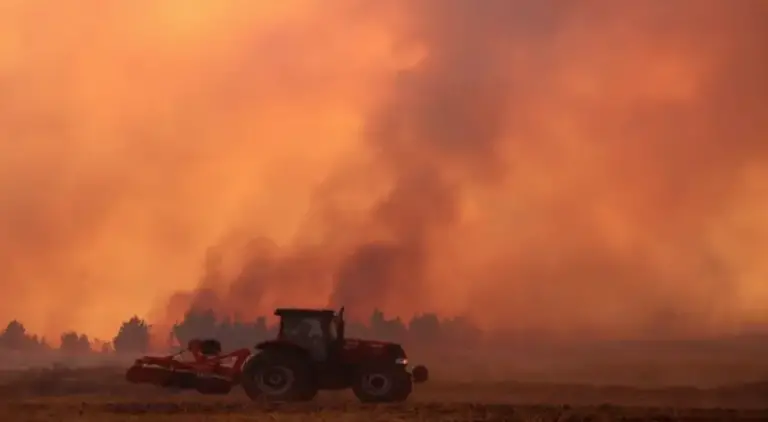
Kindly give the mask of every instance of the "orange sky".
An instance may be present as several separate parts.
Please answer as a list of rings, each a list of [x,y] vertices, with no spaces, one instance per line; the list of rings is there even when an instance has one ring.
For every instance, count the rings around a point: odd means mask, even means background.
[[[470,315],[486,326],[590,330],[611,334],[672,329],[727,332],[749,323],[768,323],[768,149],[768,27],[768,3],[760,0],[649,0],[644,2],[507,0],[390,0],[285,0],[278,2],[183,0],[86,0],[78,6],[55,0],[0,0],[0,320],[21,319],[31,331],[51,335],[70,328],[108,339],[132,313],[162,321],[177,318],[194,300],[249,317],[278,305],[346,305],[356,314],[376,306],[405,316],[423,310]],[[200,286],[215,291],[215,304],[207,295],[183,296]],[[205,270],[206,255],[219,255],[221,262]]]

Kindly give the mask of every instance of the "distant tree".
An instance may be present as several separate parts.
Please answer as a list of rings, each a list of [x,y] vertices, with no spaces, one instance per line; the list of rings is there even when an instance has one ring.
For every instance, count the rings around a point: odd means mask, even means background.
[[[225,317],[216,324],[213,337],[220,341],[223,347],[227,349],[232,348],[233,343],[239,342],[237,338],[240,333],[237,331],[242,331],[242,327],[236,322],[232,322],[231,317]]]
[[[267,325],[265,317],[259,317],[253,322],[244,322],[237,320],[232,321],[224,320],[221,325],[219,332],[222,332],[221,337],[226,347],[231,349],[242,348],[251,348],[256,343],[274,337],[275,333],[272,333]]]
[[[214,311],[210,310],[191,310],[185,314],[184,319],[180,322],[175,324],[172,330],[174,336],[182,347],[186,346],[189,341],[196,338],[216,338],[219,330],[219,328]]]
[[[86,354],[91,352],[91,345],[89,339],[85,334],[80,335],[73,331],[62,334],[61,339],[60,351],[69,354]]]
[[[273,327],[269,327],[267,324],[267,318],[263,316],[258,317],[253,325],[253,331],[255,336],[255,340],[262,341],[276,337],[277,333],[277,326]]]
[[[268,327],[266,317],[258,317],[254,322],[244,322],[238,315],[228,316],[218,320],[213,310],[202,310],[196,309],[186,313],[184,319],[173,326],[171,336],[171,343],[176,343],[183,348],[190,340],[195,339],[215,338],[221,342],[224,349],[251,348],[257,343],[268,338],[273,338],[276,334],[276,327]]]
[[[407,336],[407,330],[405,325],[400,318],[388,319],[387,320],[382,311],[375,309],[370,319],[370,328],[375,337],[390,341],[401,341]]]
[[[7,326],[0,336],[0,346],[9,350],[26,350],[29,344],[29,340],[24,325],[16,320],[12,320]]]
[[[440,332],[441,340],[456,343],[461,343],[471,347],[471,346],[475,346],[483,339],[483,334],[481,330],[465,317],[459,316],[443,321],[440,327]]]
[[[81,334],[78,338],[78,347],[77,349],[79,353],[86,354],[92,352],[92,350],[90,342],[88,336],[84,334]]]
[[[38,341],[39,349],[43,351],[48,351],[53,349],[54,348],[50,345],[45,337],[40,337]]]
[[[36,335],[27,336],[27,348],[24,350],[37,351],[45,351],[50,349],[49,345],[46,342],[44,338],[41,338]]]
[[[134,316],[128,320],[122,323],[117,335],[113,339],[112,346],[117,353],[144,353],[149,349],[150,341],[150,330],[151,326],[137,316]]]
[[[408,332],[407,327],[400,317],[396,317],[396,318],[389,320],[387,325],[387,329],[384,335],[384,338],[399,342],[404,341],[407,337]]]
[[[0,335],[0,347],[6,350],[25,351],[39,351],[47,349],[47,344],[36,335],[30,335],[26,330],[23,324],[16,320],[10,322]]]
[[[386,319],[383,312],[378,309],[374,309],[369,319],[369,323],[372,330],[378,333],[382,329],[386,322]]]
[[[441,336],[441,323],[437,315],[429,313],[414,316],[408,324],[408,332],[410,337],[414,342],[422,344],[431,344],[439,340]]]
[[[365,324],[358,321],[351,320],[346,322],[346,331],[345,335],[349,337],[367,338],[372,336],[371,332],[371,328]]]

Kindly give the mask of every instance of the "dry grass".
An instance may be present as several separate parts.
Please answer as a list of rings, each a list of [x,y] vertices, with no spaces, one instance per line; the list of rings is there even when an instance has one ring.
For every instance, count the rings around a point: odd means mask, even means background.
[[[205,397],[194,393],[172,394],[151,387],[141,388],[122,383],[119,370],[94,369],[88,370],[60,370],[55,371],[6,373],[0,376],[0,421],[65,422],[69,421],[96,422],[136,421],[140,422],[205,421],[289,421],[302,422],[325,421],[566,421],[671,421],[768,420],[768,403],[768,390],[765,385],[758,384],[736,388],[712,390],[683,389],[643,390],[629,388],[507,383],[483,384],[469,384],[437,382],[418,389],[406,404],[372,406],[359,404],[347,392],[322,394],[316,401],[308,404],[268,405],[251,403],[240,392],[224,397]]]

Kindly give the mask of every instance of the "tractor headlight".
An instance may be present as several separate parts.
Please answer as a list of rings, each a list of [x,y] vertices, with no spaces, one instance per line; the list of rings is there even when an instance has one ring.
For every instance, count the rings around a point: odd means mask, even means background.
[[[408,365],[408,359],[406,358],[397,358],[395,361],[396,364],[401,365]]]

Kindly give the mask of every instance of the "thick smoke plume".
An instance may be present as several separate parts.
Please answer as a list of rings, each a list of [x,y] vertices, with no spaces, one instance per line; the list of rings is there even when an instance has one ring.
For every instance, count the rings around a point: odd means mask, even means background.
[[[86,1],[73,8],[67,2],[3,0],[0,21],[0,318],[23,320],[31,331],[54,333],[74,328],[99,336],[112,333],[125,317],[145,310],[156,323],[171,322],[196,305],[247,319],[277,306],[347,306],[352,316],[363,316],[375,307],[406,317],[422,311],[468,315],[485,327],[614,336],[728,332],[768,321],[768,48],[768,4],[760,0],[651,0],[642,2],[529,0],[426,0],[379,2],[371,0],[202,1]]]

